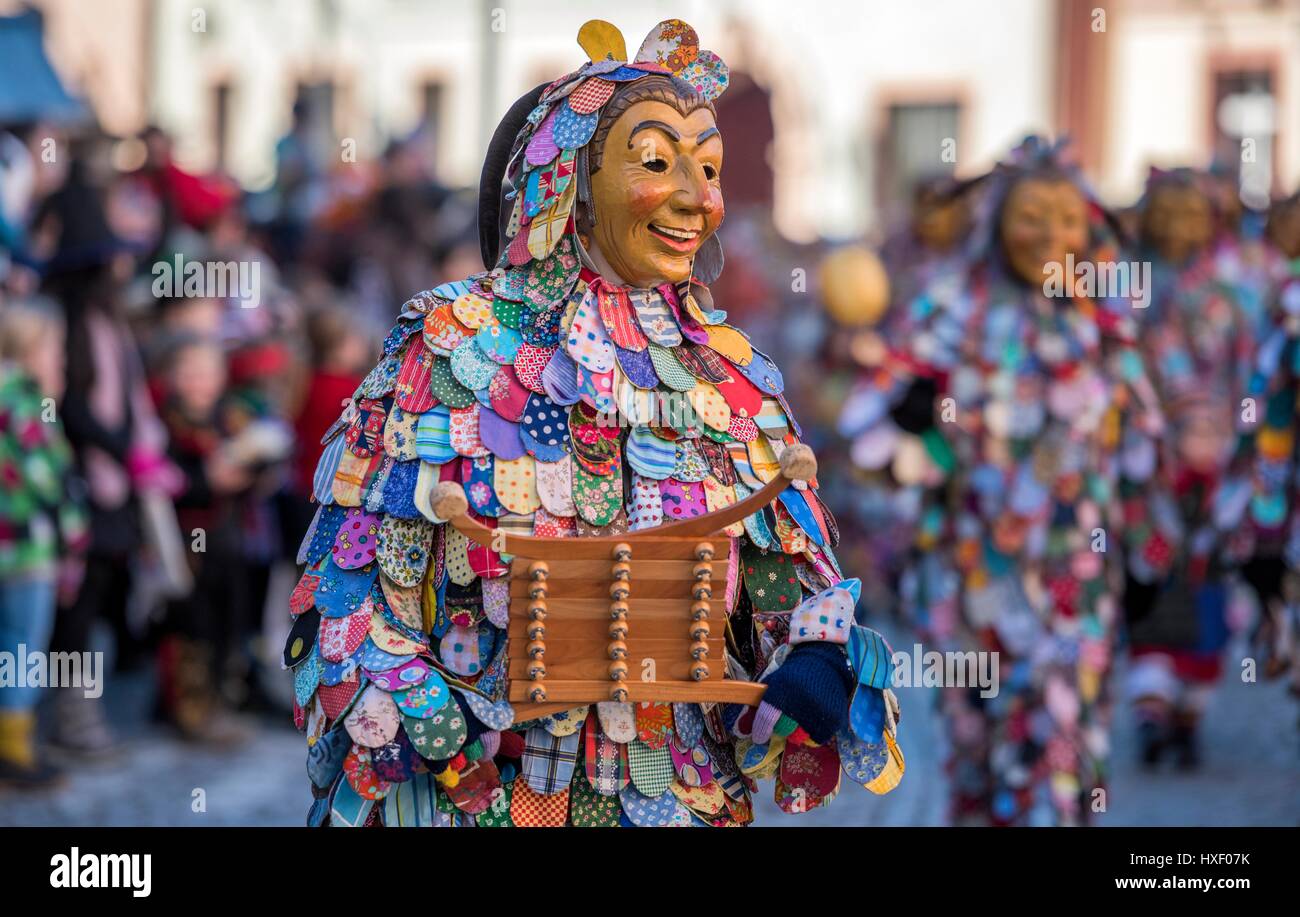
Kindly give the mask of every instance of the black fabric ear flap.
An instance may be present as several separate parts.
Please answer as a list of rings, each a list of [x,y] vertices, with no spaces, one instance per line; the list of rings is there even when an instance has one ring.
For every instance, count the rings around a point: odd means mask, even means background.
[[[550,83],[542,83],[515,101],[494,131],[485,157],[479,189],[478,218],[481,252],[485,268],[489,270],[495,267],[504,242],[504,235],[501,220],[505,179],[516,137],[526,122],[529,114],[538,104],[543,91]]]

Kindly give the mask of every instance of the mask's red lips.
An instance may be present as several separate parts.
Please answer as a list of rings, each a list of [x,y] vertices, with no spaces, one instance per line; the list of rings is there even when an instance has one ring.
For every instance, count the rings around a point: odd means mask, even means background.
[[[661,226],[657,224],[650,224],[648,227],[649,231],[671,248],[680,252],[689,252],[695,249],[702,234],[700,230]]]

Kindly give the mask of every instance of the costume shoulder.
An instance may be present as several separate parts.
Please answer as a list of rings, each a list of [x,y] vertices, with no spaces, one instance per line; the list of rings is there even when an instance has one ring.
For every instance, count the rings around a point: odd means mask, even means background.
[[[781,370],[714,306],[707,287],[694,282],[637,291],[611,285],[581,266],[573,242],[566,236],[546,259],[478,274],[419,294],[409,299],[384,343],[384,354],[346,407],[318,468],[316,498],[324,505],[371,508],[389,515],[440,521],[427,501],[434,482],[449,479],[463,484],[474,514],[534,535],[611,534],[698,515],[730,505],[779,475],[779,456],[800,434],[784,398]],[[812,487],[791,491],[732,531],[762,548],[800,554],[810,543],[829,547],[837,537],[833,520]]]

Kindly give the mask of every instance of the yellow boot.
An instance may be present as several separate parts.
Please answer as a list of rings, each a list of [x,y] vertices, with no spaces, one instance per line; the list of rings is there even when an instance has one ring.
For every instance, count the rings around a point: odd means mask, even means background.
[[[37,789],[51,786],[60,782],[61,774],[58,769],[40,760],[36,754],[35,739],[35,713],[31,710],[0,710],[0,786],[8,785],[25,789]]]
[[[24,768],[31,768],[36,764],[34,743],[35,717],[33,711],[27,710],[0,710],[0,760]]]

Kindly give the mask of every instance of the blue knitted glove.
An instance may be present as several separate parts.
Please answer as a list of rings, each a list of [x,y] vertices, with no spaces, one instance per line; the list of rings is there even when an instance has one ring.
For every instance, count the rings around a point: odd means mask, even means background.
[[[841,645],[818,642],[808,642],[794,645],[783,663],[763,681],[768,686],[755,718],[751,738],[755,743],[764,744],[775,729],[779,734],[782,715],[787,717],[803,729],[814,742],[824,745],[848,724],[848,701],[857,682]]]

